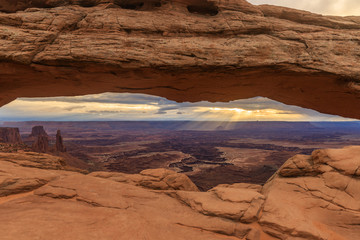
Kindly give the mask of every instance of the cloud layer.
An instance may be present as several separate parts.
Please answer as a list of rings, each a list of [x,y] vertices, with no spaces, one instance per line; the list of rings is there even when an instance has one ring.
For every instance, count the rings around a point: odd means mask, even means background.
[[[268,4],[288,7],[300,9],[322,14],[329,15],[340,15],[344,16],[353,15],[360,16],[360,0],[303,0],[299,1],[285,0],[247,0],[253,4]]]
[[[294,106],[287,105],[262,97],[233,101],[225,103],[212,103],[204,101],[195,103],[183,102],[185,103],[179,103],[155,96],[141,94],[119,93],[104,93],[100,94],[70,97],[34,98],[20,98],[5,106],[0,109],[0,121],[21,121],[34,120],[57,121],[112,120],[184,120],[211,121],[308,121],[345,121],[346,119],[336,116],[322,114],[315,111]]]

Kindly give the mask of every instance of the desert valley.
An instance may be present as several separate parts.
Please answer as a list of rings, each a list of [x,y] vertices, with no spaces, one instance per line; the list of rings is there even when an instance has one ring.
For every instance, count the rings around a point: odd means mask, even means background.
[[[301,1],[245,0],[0,0],[0,240],[280,240],[360,240],[360,2],[351,0],[305,0]]]
[[[1,239],[27,239],[31,236],[44,236],[56,239],[94,239],[100,229],[108,229],[99,239],[238,239],[255,240],[288,239],[356,239],[359,230],[357,217],[358,205],[359,147],[343,147],[347,145],[360,145],[360,122],[189,122],[169,121],[163,122],[4,122],[0,128],[0,176],[2,181],[0,191],[0,231],[6,233]],[[319,217],[331,228],[313,226]],[[159,235],[158,225],[166,227]],[[61,229],[67,229],[66,233],[59,235]],[[7,226],[12,226],[12,231],[8,231]],[[308,222],[309,215],[313,222]],[[122,226],[114,228],[113,224]]]
[[[135,174],[147,169],[164,168],[185,174],[202,190],[208,190],[220,184],[229,184],[243,182],[263,185],[288,159],[297,154],[311,154],[315,149],[332,148],[340,148],[351,145],[360,145],[360,122],[223,122],[189,121],[145,121],[141,122],[131,121],[101,122],[4,122],[1,127],[8,127],[19,128],[23,142],[29,151],[42,152],[63,156],[68,165],[88,171],[108,171]],[[44,149],[32,148],[38,137],[42,135],[48,136],[49,145],[56,145],[56,133],[60,128],[66,151],[56,151],[50,147]]]

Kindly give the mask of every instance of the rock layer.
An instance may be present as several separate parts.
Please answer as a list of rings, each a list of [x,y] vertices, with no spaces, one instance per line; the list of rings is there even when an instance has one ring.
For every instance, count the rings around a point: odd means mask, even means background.
[[[146,170],[139,174],[127,174],[103,172],[97,172],[86,175],[77,172],[65,171],[64,161],[60,158],[44,154],[32,153],[0,153],[0,233],[3,239],[35,239],[44,236],[53,239],[179,239],[228,239],[264,240],[279,239],[354,240],[360,235],[360,182],[359,178],[360,150],[359,145],[342,149],[330,149],[314,151],[311,156],[298,155],[288,160],[264,186],[240,183],[230,185],[222,184],[206,192],[199,192],[185,175],[162,169]]]
[[[0,6],[9,13],[0,13],[0,67],[0,106],[21,96],[38,97],[107,92],[139,92],[157,95],[178,101],[224,101],[261,96],[287,103],[347,117],[360,118],[360,112],[352,106],[360,106],[360,32],[360,18],[324,16],[303,11],[266,5],[254,6],[243,0],[219,1],[192,0],[167,1],[141,1],[18,1],[2,0]]]

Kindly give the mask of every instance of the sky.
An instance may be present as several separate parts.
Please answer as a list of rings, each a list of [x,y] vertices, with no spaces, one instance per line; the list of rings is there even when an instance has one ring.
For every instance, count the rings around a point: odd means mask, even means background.
[[[324,121],[346,121],[351,120],[336,116],[323,114],[315,111],[285,104],[261,97],[233,101],[225,103],[212,103],[204,101],[200,102],[192,103],[187,102],[181,103],[174,102],[161,97],[143,94],[123,93],[105,93],[99,94],[70,97],[32,98],[20,98],[0,108],[0,121],[92,121],[118,121],[179,120],[210,121]]]
[[[351,15],[360,16],[360,0],[247,0],[253,4],[268,4],[288,7],[305,10],[310,11],[316,13],[327,15],[336,15],[347,16]]]

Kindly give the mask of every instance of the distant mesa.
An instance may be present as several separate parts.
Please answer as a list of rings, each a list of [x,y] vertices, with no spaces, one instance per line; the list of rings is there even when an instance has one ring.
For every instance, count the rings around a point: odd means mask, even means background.
[[[22,140],[19,132],[19,128],[13,128],[1,127],[0,130],[0,142],[3,143],[20,144],[22,143]]]
[[[46,131],[45,131],[43,126],[35,126],[32,128],[32,132],[29,136],[29,138],[34,139],[34,142],[32,146],[32,150],[35,152],[43,153],[54,152],[52,151],[59,152],[66,152],[66,149],[64,145],[60,130],[57,130],[55,146],[54,146],[50,148],[50,138]]]
[[[44,127],[42,126],[34,126],[32,129],[32,133],[28,136],[31,137],[37,137],[41,135],[48,136],[48,135],[44,129]]]

